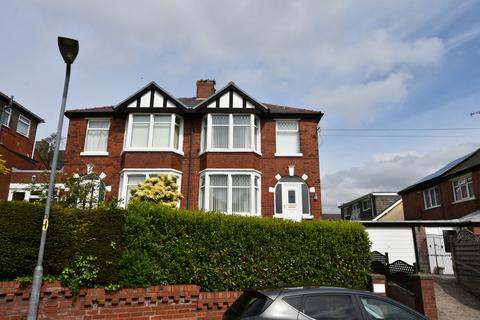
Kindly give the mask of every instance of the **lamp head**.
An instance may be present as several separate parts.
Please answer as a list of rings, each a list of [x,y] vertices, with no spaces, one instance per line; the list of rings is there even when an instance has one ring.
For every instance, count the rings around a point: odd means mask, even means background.
[[[66,64],[72,64],[74,61],[78,53],[79,49],[79,43],[77,40],[69,38],[62,37],[58,37],[58,44],[60,52]]]

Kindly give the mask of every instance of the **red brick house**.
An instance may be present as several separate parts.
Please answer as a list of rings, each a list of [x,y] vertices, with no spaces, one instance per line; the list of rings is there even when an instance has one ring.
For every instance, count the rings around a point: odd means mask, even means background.
[[[425,177],[418,182],[400,191],[403,201],[405,220],[419,219],[426,220],[441,220],[458,219],[477,212],[480,208],[480,149],[455,160],[446,165],[434,173]]]
[[[0,153],[10,171],[8,174],[0,176],[0,199],[23,200],[19,198],[21,194],[16,195],[9,191],[9,187],[16,170],[31,170],[36,171],[44,168],[43,164],[35,154],[34,149],[37,126],[44,121],[44,120],[30,111],[15,100],[10,101],[8,96],[0,92],[0,109],[2,113],[0,131]]]
[[[107,187],[106,199],[116,195],[124,206],[128,202],[130,190],[145,178],[166,174],[174,176],[183,195],[180,206],[184,208],[200,208],[244,215],[286,218],[296,220],[322,218],[317,127],[322,116],[321,112],[259,102],[231,82],[219,91],[215,91],[215,80],[198,80],[196,98],[176,98],[153,82],[143,88],[115,106],[68,110],[65,115],[70,119],[67,139],[64,172],[69,175],[78,172],[82,175],[87,172],[87,165],[93,165],[96,173],[104,172]]]

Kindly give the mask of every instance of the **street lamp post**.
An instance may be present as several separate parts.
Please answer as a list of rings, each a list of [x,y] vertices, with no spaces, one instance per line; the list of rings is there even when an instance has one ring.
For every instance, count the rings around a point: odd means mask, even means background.
[[[51,165],[51,170],[47,197],[42,228],[41,238],[37,262],[37,264],[34,271],[31,294],[29,299],[28,320],[33,320],[37,319],[38,307],[43,275],[43,259],[49,220],[50,212],[54,189],[58,157],[62,131],[65,108],[70,76],[71,65],[74,61],[78,53],[79,45],[77,40],[62,37],[58,37],[58,44],[60,52],[66,64],[66,73],[60,112],[59,117],[53,159]]]

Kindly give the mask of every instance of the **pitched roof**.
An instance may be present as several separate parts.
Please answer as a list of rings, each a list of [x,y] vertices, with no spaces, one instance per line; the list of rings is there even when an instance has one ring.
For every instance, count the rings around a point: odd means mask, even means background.
[[[347,202],[343,203],[338,206],[338,208],[342,208],[351,204],[359,201],[368,197],[384,196],[399,197],[400,197],[397,193],[393,192],[372,192],[356,198]]]
[[[268,103],[262,103],[257,101],[249,96],[234,83],[230,82],[225,87],[218,91],[207,99],[198,99],[195,97],[185,97],[175,98],[168,94],[168,97],[176,101],[180,105],[185,108],[187,113],[193,113],[197,111],[197,109],[208,104],[208,102],[214,99],[219,95],[232,88],[238,92],[246,96],[267,113],[273,115],[282,115],[297,116],[321,119],[324,114],[320,111],[314,110]],[[102,106],[67,110],[65,113],[66,117],[74,116],[109,114],[115,111],[120,106],[124,105],[128,102],[136,97],[140,93],[150,88],[156,88],[165,93],[167,92],[154,82],[150,82],[150,83],[132,95],[131,95],[116,106]]]
[[[399,190],[399,194],[402,194],[414,189],[423,188],[427,186],[435,183],[443,179],[468,170],[472,168],[480,165],[480,148],[468,154],[463,156],[452,161],[433,173],[428,175],[424,177],[414,184],[407,187],[400,191]]]
[[[43,123],[45,122],[42,118],[35,114],[31,111],[19,103],[17,101],[13,100],[13,106],[25,113],[27,114],[36,120],[41,123]],[[9,97],[5,94],[1,92],[0,93],[0,99],[5,101],[8,104],[10,100],[10,97]]]

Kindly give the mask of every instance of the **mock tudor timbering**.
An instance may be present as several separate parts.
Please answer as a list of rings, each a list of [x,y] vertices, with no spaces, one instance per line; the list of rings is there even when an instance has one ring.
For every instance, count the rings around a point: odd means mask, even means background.
[[[66,147],[65,172],[69,174],[79,171],[84,174],[87,162],[94,164],[96,172],[104,172],[106,183],[112,186],[111,192],[107,192],[107,199],[117,195],[125,206],[130,190],[145,178],[168,174],[176,178],[183,196],[179,206],[185,208],[199,208],[253,216],[277,217],[295,220],[321,218],[320,180],[317,126],[323,114],[318,111],[261,103],[247,94],[232,82],[216,92],[214,80],[198,80],[197,85],[197,96],[192,98],[176,98],[153,82],[149,84],[115,106],[70,110],[65,113],[70,120]]]

